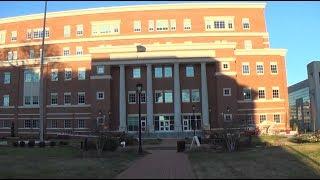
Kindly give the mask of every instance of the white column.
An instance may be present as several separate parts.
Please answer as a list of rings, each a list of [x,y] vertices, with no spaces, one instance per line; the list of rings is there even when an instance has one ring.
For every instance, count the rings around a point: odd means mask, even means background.
[[[181,105],[180,88],[179,70],[179,63],[174,63],[174,114],[175,122],[174,120],[175,126],[175,131],[179,131],[178,132],[182,131],[181,118]]]
[[[125,84],[125,66],[123,65],[119,65],[120,67],[120,72],[119,95],[119,116],[120,118],[119,131],[127,131],[126,122],[126,114],[127,116],[126,109],[126,101]]]
[[[151,64],[147,64],[147,118],[148,132],[154,132],[153,115],[153,98],[152,81],[152,66]]]
[[[206,64],[207,63],[203,62],[201,64],[201,93],[202,111],[202,117],[203,129],[207,130],[210,129],[209,119],[208,106],[208,96],[207,83],[206,68]]]

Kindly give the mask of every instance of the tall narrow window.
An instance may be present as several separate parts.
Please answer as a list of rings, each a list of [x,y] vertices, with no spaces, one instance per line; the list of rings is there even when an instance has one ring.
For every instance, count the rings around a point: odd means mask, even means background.
[[[66,119],[65,121],[64,119],[64,128],[71,128],[72,127],[72,123],[70,119]]]
[[[13,52],[11,51],[9,51],[7,57],[8,60],[12,60],[13,58]]]
[[[200,94],[199,89],[192,89],[191,92],[191,101],[194,102],[200,102]]]
[[[9,95],[4,95],[3,98],[3,106],[7,106],[5,107],[9,106],[9,101],[10,103],[9,99]]]
[[[72,69],[70,68],[66,68],[65,71],[65,80],[71,80],[72,78]]]
[[[71,103],[71,94],[69,91],[68,93],[64,93],[64,104],[66,105],[70,105]]]
[[[250,29],[250,23],[248,18],[243,18],[242,21],[243,29]]]
[[[6,41],[6,32],[7,31],[3,30],[1,31],[0,32],[0,44],[4,44]]]
[[[83,36],[83,25],[81,24],[82,25],[78,25],[76,26],[77,30],[76,32],[77,36]]]
[[[155,31],[154,30],[154,20],[149,20],[148,23],[148,28],[149,32]]]
[[[162,78],[162,67],[155,67],[154,70],[155,78]]]
[[[271,70],[271,74],[277,74],[278,72],[277,63],[275,62],[271,62],[270,65]]]
[[[258,98],[261,99],[265,99],[266,98],[265,95],[265,89],[263,88],[259,88],[258,91]]]
[[[32,29],[28,29],[27,32],[27,40],[33,39],[32,38],[32,34],[33,36]]]
[[[83,119],[79,119],[78,122],[78,128],[85,128],[85,120]]]
[[[176,20],[174,19],[170,19],[170,30],[172,31],[176,31]]]
[[[181,95],[182,99],[182,102],[190,102],[190,93],[189,89],[183,89],[182,92],[182,97]]]
[[[35,58],[34,49],[30,49],[29,52],[29,58],[31,59]]]
[[[194,67],[192,66],[186,66],[186,77],[194,77]]]
[[[78,80],[85,80],[86,76],[86,69],[84,68],[78,68]]]
[[[264,74],[264,68],[263,63],[257,63],[256,68],[257,74],[262,75],[260,74]]]
[[[51,105],[57,105],[58,103],[58,94],[56,93],[51,93]]]
[[[134,21],[133,26],[134,24],[133,30],[134,28],[134,32],[141,32],[141,22],[139,19],[138,21]]]
[[[244,88],[243,90],[243,94],[244,100],[251,100],[251,89],[248,88]]]
[[[135,104],[137,99],[136,96],[136,92],[134,91],[129,91],[128,94],[128,104]]]
[[[11,77],[11,73],[9,72],[5,72],[4,75],[4,84],[10,84]]]
[[[64,37],[70,37],[71,32],[71,28],[70,25],[66,25],[65,27],[64,25]]]
[[[155,93],[155,103],[162,103],[163,101],[163,92],[158,90],[156,90]]]
[[[70,48],[68,47],[64,47],[63,50],[63,56],[69,56],[70,54]]]
[[[164,70],[164,77],[172,77],[172,67],[165,67]]]
[[[264,122],[265,120],[266,122],[266,115],[260,115],[260,123]]]
[[[274,122],[276,123],[280,123],[281,122],[280,118],[280,114],[274,114]]]
[[[245,75],[249,75],[250,73],[249,63],[243,63],[242,66],[242,74]]]
[[[16,41],[17,39],[17,31],[12,31],[11,34],[11,41]]]
[[[76,55],[83,55],[83,51],[82,46],[77,46],[76,49]]]
[[[39,97],[37,96],[32,96],[32,104],[34,105],[38,105],[39,103]]]
[[[244,43],[244,48],[247,49],[252,49],[252,41],[250,40],[245,40]]]
[[[85,104],[85,92],[79,92],[78,95],[78,104]]]
[[[184,25],[184,30],[187,31],[191,30],[191,24],[192,26],[191,21],[191,19],[184,19],[183,23]]]
[[[171,90],[167,90],[165,91],[164,92],[164,102],[167,103],[172,103],[173,102],[173,98],[172,91]]]
[[[273,87],[272,92],[273,97],[274,99],[278,99],[279,97],[279,88],[277,87]]]
[[[52,69],[51,72],[51,81],[58,81],[58,69]]]

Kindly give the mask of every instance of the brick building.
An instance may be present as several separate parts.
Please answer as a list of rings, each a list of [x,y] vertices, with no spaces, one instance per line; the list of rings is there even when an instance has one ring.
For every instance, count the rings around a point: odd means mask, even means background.
[[[265,3],[224,3],[188,3],[157,5],[144,5],[87,9],[47,13],[47,19],[45,35],[45,63],[44,67],[45,83],[45,133],[49,134],[71,130],[80,133],[91,133],[101,122],[110,130],[135,132],[138,128],[138,110],[136,88],[137,83],[143,83],[142,106],[142,126],[144,131],[153,134],[164,134],[171,136],[178,133],[191,131],[195,127],[199,130],[221,128],[228,124],[243,123],[257,126],[266,121],[271,122],[281,129],[288,128],[288,99],[285,58],[286,50],[270,48],[265,18]],[[0,80],[1,84],[0,95],[0,135],[9,135],[11,122],[16,123],[15,130],[18,134],[39,133],[39,67],[41,48],[43,13],[0,19]]]

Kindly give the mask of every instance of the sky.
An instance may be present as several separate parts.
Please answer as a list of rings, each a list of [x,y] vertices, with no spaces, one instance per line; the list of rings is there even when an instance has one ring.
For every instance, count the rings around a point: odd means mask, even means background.
[[[306,79],[307,77],[307,64],[315,60],[320,61],[320,2],[312,1],[290,1],[267,1],[267,4],[265,12],[267,25],[267,31],[269,32],[270,48],[283,48],[288,50],[286,58],[286,62],[288,86],[292,85]],[[149,4],[183,3],[183,1],[89,1],[48,1],[48,12],[77,9],[100,7]],[[39,13],[43,13],[44,9],[44,2],[38,1],[0,1],[1,12],[0,13],[0,18]],[[186,1],[190,3],[200,1]]]

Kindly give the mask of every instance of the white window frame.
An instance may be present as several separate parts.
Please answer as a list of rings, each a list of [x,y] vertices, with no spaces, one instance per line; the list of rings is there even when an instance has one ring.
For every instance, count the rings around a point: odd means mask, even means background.
[[[64,105],[71,105],[71,98],[72,100],[71,92],[65,92],[64,95]],[[66,95],[70,96],[70,103],[66,103],[66,97],[65,99]]]
[[[71,26],[69,25],[65,25],[64,28],[64,37],[67,38],[71,36]]]
[[[273,115],[273,122],[276,123],[281,123],[281,114],[280,113],[276,113],[274,114]],[[275,120],[275,116],[278,115],[279,117],[279,122],[276,122]]]
[[[83,55],[83,50],[82,46],[76,46],[76,55],[81,56],[79,55]]]
[[[245,30],[250,30],[251,25],[250,24],[249,18],[242,18],[242,28]],[[244,27],[245,22],[246,23],[248,23],[249,27],[247,28]]]
[[[156,66],[158,67],[154,67],[154,77],[157,78],[163,78],[163,70],[162,66]],[[156,74],[157,70],[161,73],[160,76],[157,76],[157,72]]]
[[[35,58],[34,49],[30,49],[29,52],[29,59],[34,59]]]
[[[52,119],[51,122],[51,128],[58,128],[58,120],[54,119]]]
[[[18,58],[18,51],[13,51],[13,54],[12,59],[17,60]]]
[[[267,114],[259,114],[259,123],[262,123],[262,122],[267,121]],[[261,122],[261,118],[263,116],[265,116],[265,120],[264,120]]]
[[[64,129],[71,129],[72,127],[72,120],[70,119],[65,119],[64,122]],[[67,127],[67,123],[68,125],[70,122],[70,127]]]
[[[86,126],[85,119],[78,119],[78,127],[77,125],[78,129],[85,129],[86,128],[85,124]],[[82,125],[83,123],[83,127]],[[82,123],[80,123],[80,122],[81,122]],[[81,127],[80,125],[81,124]]]
[[[59,80],[58,73],[58,69],[51,69],[51,81],[58,81]],[[56,73],[56,79],[54,78],[53,77],[53,73]]]
[[[158,104],[159,103],[164,103],[164,94],[162,90],[155,90],[154,98],[155,98],[154,102]],[[161,99],[160,97],[161,101],[160,102],[156,101],[157,99],[157,93],[160,93],[161,95]]]
[[[70,68],[65,68],[64,76],[64,80],[67,81],[73,80],[72,79],[72,69]],[[67,72],[71,72],[70,77],[71,78],[67,78],[66,74],[67,76]]]
[[[222,66],[221,69],[224,70],[230,70],[230,63],[228,62],[222,62],[221,65]],[[224,65],[227,65],[227,68],[224,67]]]
[[[85,96],[85,92],[78,92],[78,104],[81,105],[85,104],[85,98],[86,100]],[[84,97],[84,103],[79,103],[80,97],[80,95],[83,95]]]
[[[86,80],[86,68],[82,67],[78,68],[78,80]],[[81,74],[83,73],[83,78]]]
[[[79,36],[83,36],[84,33],[83,24],[78,24],[80,25],[76,25],[76,35]],[[80,32],[81,32],[81,33],[80,34]]]
[[[11,31],[11,42],[16,42],[17,40],[17,31]]]
[[[242,93],[244,101],[248,101],[252,100],[252,93],[251,88],[243,88],[242,92],[243,94]],[[249,90],[250,94],[250,99],[245,98],[244,91],[245,90]]]
[[[50,104],[53,105],[58,105],[58,93],[50,93]],[[57,99],[56,104],[51,103],[53,102],[53,97],[56,96],[56,101]]]
[[[133,31],[136,32],[141,32],[142,30],[141,25],[141,21],[139,20],[135,20],[133,23]]]
[[[246,62],[242,63],[242,75],[250,75],[250,63],[249,62]],[[248,66],[248,70],[249,72],[248,73],[244,73],[244,66]]]
[[[205,25],[205,31],[234,31],[234,16],[206,16],[204,17]],[[220,25],[219,28],[215,28],[215,22],[224,22],[224,28],[220,28]],[[230,29],[229,24],[233,24],[230,26],[232,26]]]
[[[232,114],[223,114],[224,116],[224,122],[232,122],[233,121],[232,116]],[[231,120],[227,120],[227,117],[231,118],[229,119]]]
[[[272,87],[272,98],[275,99],[280,99],[280,92],[279,87]],[[274,97],[274,93],[273,92],[274,90],[278,90],[278,97]]]
[[[187,19],[189,18],[185,19],[184,18],[183,23],[184,31],[191,31],[192,27],[192,24],[191,19]]]
[[[136,104],[137,102],[137,98],[136,91],[128,91],[128,104]],[[132,101],[131,100],[130,95],[134,95],[135,99],[134,97],[134,102]]]
[[[252,41],[250,40],[244,40],[244,49],[252,49]]]
[[[11,73],[9,72],[4,72],[4,84],[10,84],[11,82]]]
[[[32,96],[32,104],[34,105],[38,105],[39,103],[39,96]],[[37,101],[34,100],[36,99]],[[35,98],[35,97],[36,97],[37,98]],[[35,102],[36,102],[36,103],[35,104]]]
[[[146,97],[147,99],[146,94],[146,93],[147,92],[143,91],[141,93],[140,99],[141,98],[141,104],[145,104],[146,102]],[[144,98],[141,97],[143,97],[144,95]],[[138,96],[137,97],[138,99]],[[138,104],[138,101],[137,102]]]
[[[172,76],[172,67],[170,66],[165,66],[164,69],[164,77],[167,78],[171,78]],[[170,69],[171,72],[170,75],[167,75],[166,73],[166,69]]]
[[[264,75],[264,63],[262,62],[257,62],[256,65],[256,71],[257,75]],[[259,66],[261,65],[262,67],[262,72],[259,72],[258,67]]]
[[[63,56],[70,56],[71,55],[70,48],[68,47],[64,47],[63,50]],[[68,52],[68,53],[67,54],[67,52]]]
[[[270,62],[270,73],[273,75],[277,75],[279,70],[278,67],[277,62]],[[275,65],[276,66],[277,72],[275,73],[272,72],[272,67],[271,69],[272,65]]]
[[[266,98],[266,88],[264,87],[258,87],[258,99],[260,99],[265,100]],[[259,95],[259,91],[263,91],[262,90],[264,91],[264,98],[260,98]]]
[[[32,97],[30,96],[24,96],[23,100],[24,106],[29,106],[33,104],[31,103],[32,101]],[[28,101],[26,101],[29,97],[29,104],[25,103]]]
[[[119,20],[110,20],[106,21],[99,21],[91,22],[91,35],[94,36],[114,35],[120,34],[120,25],[121,21]]]
[[[96,68],[97,69],[97,74],[104,74],[105,73],[105,67],[103,65],[97,65]],[[100,71],[102,69],[102,71]],[[100,69],[100,70],[99,70]]]
[[[6,30],[1,30],[0,33],[0,44],[5,44],[6,40]]]
[[[10,106],[10,96],[8,95],[3,95],[3,106],[6,107]]]
[[[103,91],[100,91],[96,92],[96,99],[99,100],[103,100],[104,98],[104,92]],[[100,99],[99,94],[102,94],[102,97]]]
[[[223,96],[231,96],[231,88],[223,88]],[[224,91],[229,90],[229,94],[224,93],[226,92]]]
[[[148,30],[149,32],[153,32],[155,30],[154,21],[155,20],[148,20]]]
[[[176,31],[176,19],[170,19],[170,30],[172,31]]]

